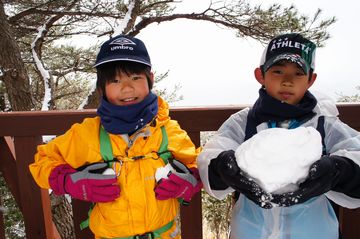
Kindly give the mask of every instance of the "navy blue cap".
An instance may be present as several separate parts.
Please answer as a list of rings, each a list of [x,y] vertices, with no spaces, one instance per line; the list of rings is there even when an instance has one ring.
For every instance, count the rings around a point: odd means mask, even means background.
[[[260,62],[260,66],[262,66],[265,73],[271,66],[280,61],[284,60],[296,63],[301,67],[306,74],[308,73],[310,69],[314,70],[315,66],[315,55],[316,45],[311,41],[300,34],[296,33],[290,33],[286,34],[280,35],[271,40],[265,49],[262,57]]]
[[[105,63],[119,61],[128,61],[141,63],[147,65],[151,67],[150,57],[148,53],[144,43],[139,39],[131,37],[124,35],[119,35],[109,39],[103,43],[98,54],[94,67],[96,67]]]

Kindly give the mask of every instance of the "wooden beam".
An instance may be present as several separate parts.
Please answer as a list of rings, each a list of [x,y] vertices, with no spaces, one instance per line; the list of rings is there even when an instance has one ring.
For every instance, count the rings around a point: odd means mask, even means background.
[[[94,236],[89,228],[86,228],[82,230],[80,230],[80,223],[87,219],[89,210],[91,207],[91,203],[75,199],[72,199],[73,218],[76,237],[78,239],[91,238],[95,237]]]
[[[41,189],[41,198],[42,208],[44,213],[43,214],[45,226],[46,239],[59,239],[61,238],[56,236],[60,236],[58,234],[56,228],[53,223],[52,219],[51,204],[49,194],[49,190],[45,189]]]
[[[5,125],[8,127],[0,127],[0,136],[22,136],[45,135],[57,135],[63,133],[70,128],[73,123],[81,122],[86,117],[92,117],[96,116],[96,112],[93,110],[89,110],[85,111],[18,111],[14,112],[0,113],[0,125]]]
[[[40,111],[12,112],[0,113],[0,125],[5,125],[8,127],[0,127],[0,136],[20,136],[43,135],[57,135],[66,131],[73,123],[80,122],[86,117],[92,117],[96,116],[96,110],[83,110],[81,111],[69,110],[67,111]],[[181,123],[181,127],[186,130],[197,131],[212,131],[217,130],[226,119],[232,114],[246,107],[244,104],[239,106],[213,107],[189,108],[180,107],[170,109],[170,116]],[[344,120],[347,124],[360,131],[360,122],[357,117],[360,115],[360,104],[337,104],[340,114],[340,119]]]
[[[338,103],[339,117],[342,121],[358,131],[360,131],[360,119],[359,121],[360,115],[360,105],[358,104],[352,104],[348,103],[350,104],[339,104]]]
[[[51,215],[44,215],[49,213],[48,208],[44,208],[42,196],[42,192],[33,179],[28,168],[29,164],[33,162],[37,144],[41,141],[41,137],[32,136],[34,137],[15,137],[14,140],[16,159],[20,159],[16,161],[17,175],[22,175],[18,178],[19,182],[19,187],[21,202],[22,212],[24,219],[26,235],[26,239],[48,239],[46,230],[52,230],[46,227],[48,224],[45,220],[45,218],[51,218]],[[46,206],[50,208],[50,205]]]
[[[180,214],[181,218],[181,235],[183,239],[191,239],[195,238],[198,239],[202,239],[202,215],[201,196],[201,192],[198,192],[192,199],[188,206],[181,206],[181,210]],[[189,137],[191,138],[194,144],[198,147],[200,146],[200,132],[188,132]]]
[[[2,172],[2,174],[8,187],[16,202],[20,209],[21,211],[21,205],[20,192],[18,186],[18,176],[16,166],[16,162],[14,157],[11,151],[8,146],[8,145],[4,137],[0,137],[0,172]]]
[[[359,221],[360,223],[360,208],[358,209],[353,209],[341,208],[340,221],[342,233],[343,238],[350,239],[358,239],[360,234]]]

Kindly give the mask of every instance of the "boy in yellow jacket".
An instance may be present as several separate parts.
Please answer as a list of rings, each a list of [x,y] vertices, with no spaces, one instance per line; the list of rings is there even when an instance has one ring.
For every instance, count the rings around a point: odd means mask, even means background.
[[[123,35],[119,35],[103,43],[98,54],[95,65],[97,72],[97,86],[103,97],[97,112],[98,116],[93,118],[86,118],[82,123],[73,125],[65,134],[58,137],[47,144],[39,146],[34,163],[30,165],[30,170],[37,184],[43,188],[51,188],[57,195],[68,194],[75,198],[96,203],[90,214],[89,226],[95,237],[100,239],[115,238],[119,239],[144,238],[181,238],[175,219],[179,209],[179,197],[188,202],[202,187],[196,165],[197,150],[185,131],[181,129],[177,122],[170,119],[168,104],[160,97],[151,92],[154,79],[149,55],[144,44],[141,40]],[[155,177],[156,171],[168,164],[172,165],[170,172],[156,183]]]

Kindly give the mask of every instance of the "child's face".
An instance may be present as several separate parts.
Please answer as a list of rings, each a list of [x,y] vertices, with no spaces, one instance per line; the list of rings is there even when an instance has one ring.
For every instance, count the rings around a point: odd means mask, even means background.
[[[145,73],[139,73],[137,74],[133,73],[128,75],[120,71],[116,76],[114,80],[106,83],[105,88],[106,96],[108,101],[112,104],[122,106],[135,104],[141,102],[149,93],[149,88],[147,79]],[[153,74],[151,74],[151,80],[153,80]]]
[[[267,93],[274,98],[292,105],[295,105],[299,103],[308,89],[314,82],[317,74],[313,73],[311,78],[309,81],[309,75],[304,73],[298,64],[291,62],[283,61],[272,66],[266,71],[264,76],[263,76],[259,67],[255,71],[255,76],[259,83],[265,87]]]

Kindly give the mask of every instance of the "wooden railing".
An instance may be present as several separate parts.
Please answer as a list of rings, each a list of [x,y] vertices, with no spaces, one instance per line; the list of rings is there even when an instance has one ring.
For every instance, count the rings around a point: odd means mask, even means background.
[[[59,238],[53,224],[48,191],[39,188],[35,183],[28,169],[28,165],[33,162],[33,158],[37,145],[41,143],[43,135],[58,135],[64,133],[74,122],[81,122],[83,118],[95,116],[95,110],[85,110],[82,111],[12,112],[6,113],[0,113],[0,169],[13,196],[23,215],[27,239]],[[182,128],[186,130],[195,144],[200,145],[200,131],[215,131],[232,114],[243,108],[243,106],[236,107],[185,108],[172,109],[170,113],[172,118],[178,120]],[[190,206],[181,208],[182,239],[202,239],[202,222],[200,193],[193,200]],[[344,238],[349,239],[359,239],[360,229],[358,225],[360,221],[360,211],[340,208],[339,213],[339,218]],[[349,125],[359,131],[360,127],[360,104],[343,104],[338,106],[340,113],[340,118]],[[78,224],[87,217],[88,204],[78,200],[72,200],[74,226]],[[80,231],[76,226],[76,235],[77,239],[93,238],[89,230]],[[0,210],[0,239],[5,239],[4,224],[2,212]]]

